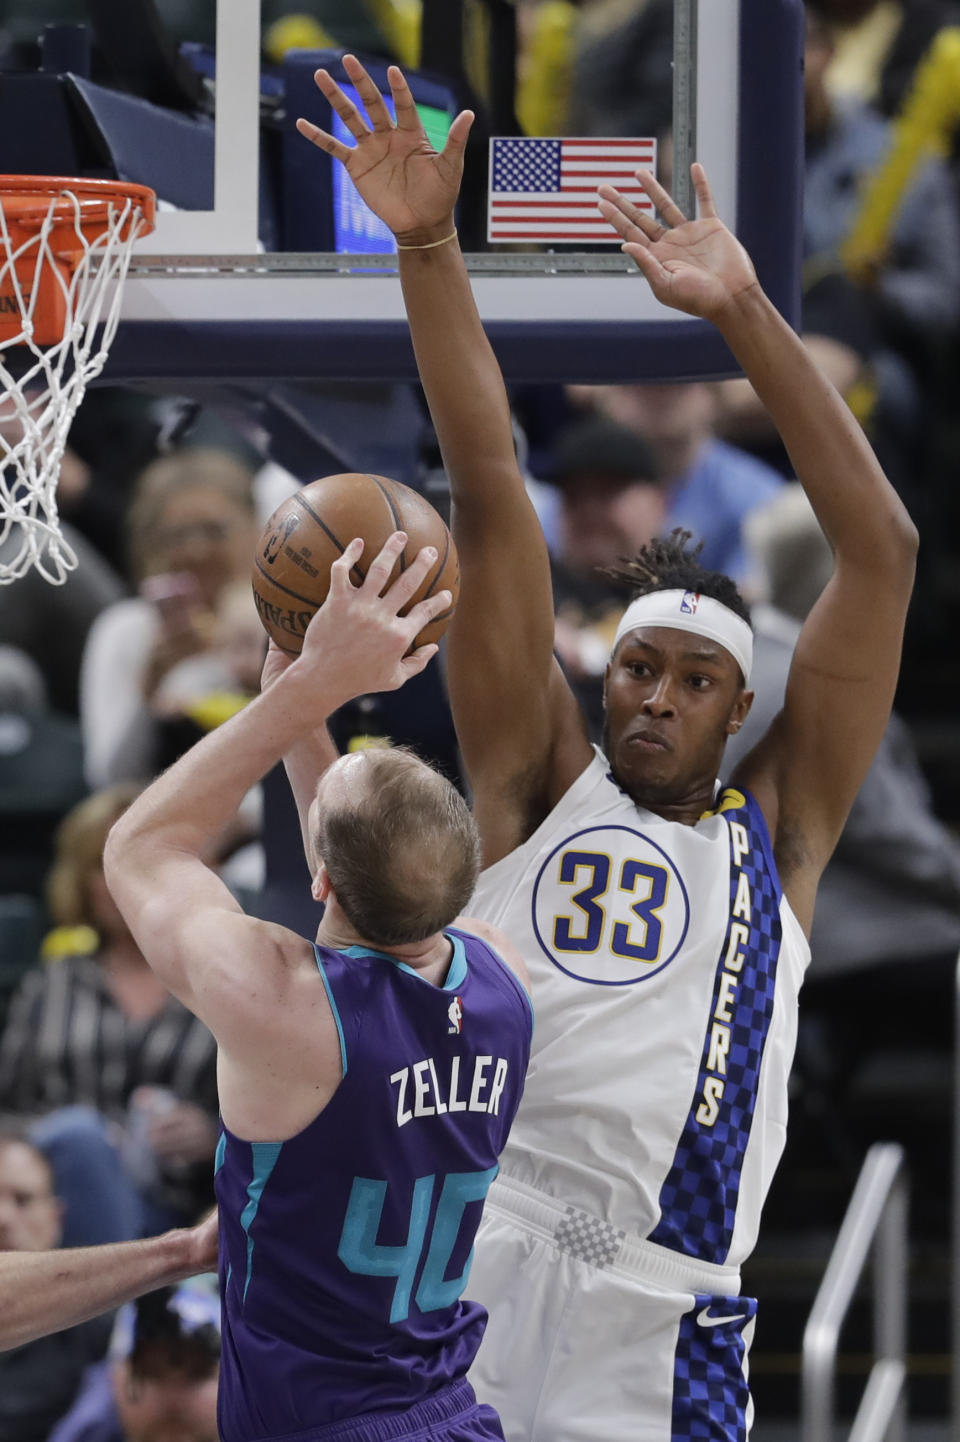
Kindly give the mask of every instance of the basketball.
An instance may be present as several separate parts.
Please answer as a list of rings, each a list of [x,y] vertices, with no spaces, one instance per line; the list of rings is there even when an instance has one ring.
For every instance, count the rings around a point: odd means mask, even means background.
[[[459,587],[459,563],[451,535],[439,513],[420,494],[392,479],[365,473],[345,473],[324,477],[308,484],[280,505],[266,523],[256,548],[252,579],[254,597],[263,627],[280,648],[291,654],[299,654],[308,622],[327,596],[331,566],[355,537],[364,539],[364,553],[350,575],[359,585],[370,562],[395,530],[405,531],[409,539],[390,580],[406,568],[423,546],[434,545],[438,554],[437,562],[403,613],[419,601],[445,588],[452,592],[453,604],[418,634],[416,646],[439,640],[454,613]]]

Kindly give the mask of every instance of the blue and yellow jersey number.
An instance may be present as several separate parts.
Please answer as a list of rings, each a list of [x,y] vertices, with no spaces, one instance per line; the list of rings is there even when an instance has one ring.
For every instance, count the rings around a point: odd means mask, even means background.
[[[685,886],[670,857],[647,836],[623,825],[589,828],[570,837],[553,850],[540,870],[534,889],[533,910],[534,929],[541,948],[556,967],[579,980],[600,985],[632,985],[656,973],[676,955],[689,927],[689,902]]]

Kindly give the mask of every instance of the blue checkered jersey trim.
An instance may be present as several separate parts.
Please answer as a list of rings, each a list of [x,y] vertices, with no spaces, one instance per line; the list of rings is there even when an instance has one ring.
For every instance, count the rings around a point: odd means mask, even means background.
[[[727,822],[730,847],[730,910],[723,946],[719,955],[696,1089],[674,1159],[659,1195],[660,1219],[648,1240],[703,1261],[724,1265],[732,1244],[744,1159],[751,1132],[764,1049],[772,1019],[781,934],[780,905],[782,896],[765,819],[752,795],[727,790],[718,807]]]

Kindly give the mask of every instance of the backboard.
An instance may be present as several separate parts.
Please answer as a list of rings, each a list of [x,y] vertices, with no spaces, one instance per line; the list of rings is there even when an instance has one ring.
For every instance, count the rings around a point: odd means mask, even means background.
[[[282,379],[407,379],[416,376],[393,257],[368,249],[359,224],[351,250],[343,249],[351,224],[341,181],[328,161],[292,130],[298,112],[324,123],[322,99],[308,81],[316,62],[336,66],[337,52],[295,53],[277,67],[262,64],[260,0],[218,0],[215,57],[198,46],[185,46],[178,59],[200,75],[213,115],[160,115],[160,107],[113,95],[83,76],[71,79],[71,105],[82,107],[108,142],[109,159],[125,178],[154,184],[163,204],[155,233],[138,245],[124,295],[123,318],[104,378],[116,382],[212,381],[243,384]],[[674,0],[674,145],[678,160],[695,157],[705,164],[721,213],[750,251],[768,293],[791,323],[798,314],[802,135],[802,0]],[[737,371],[713,327],[663,308],[619,250],[488,246],[479,242],[469,259],[480,310],[508,380],[591,382],[721,376]],[[414,94],[442,136],[443,121],[469,100],[462,75],[414,71]],[[90,0],[101,13],[120,0]],[[176,163],[179,145],[191,163]]]

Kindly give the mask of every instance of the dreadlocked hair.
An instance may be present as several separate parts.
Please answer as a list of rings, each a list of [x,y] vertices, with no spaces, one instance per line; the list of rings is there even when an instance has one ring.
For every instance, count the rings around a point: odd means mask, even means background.
[[[638,551],[631,560],[623,557],[620,565],[603,569],[603,574],[631,589],[633,599],[655,592],[677,589],[696,592],[718,601],[750,625],[750,612],[734,581],[722,572],[708,570],[699,564],[698,558],[703,546],[702,540],[690,547],[693,537],[690,531],[676,527],[668,537],[655,537]]]

